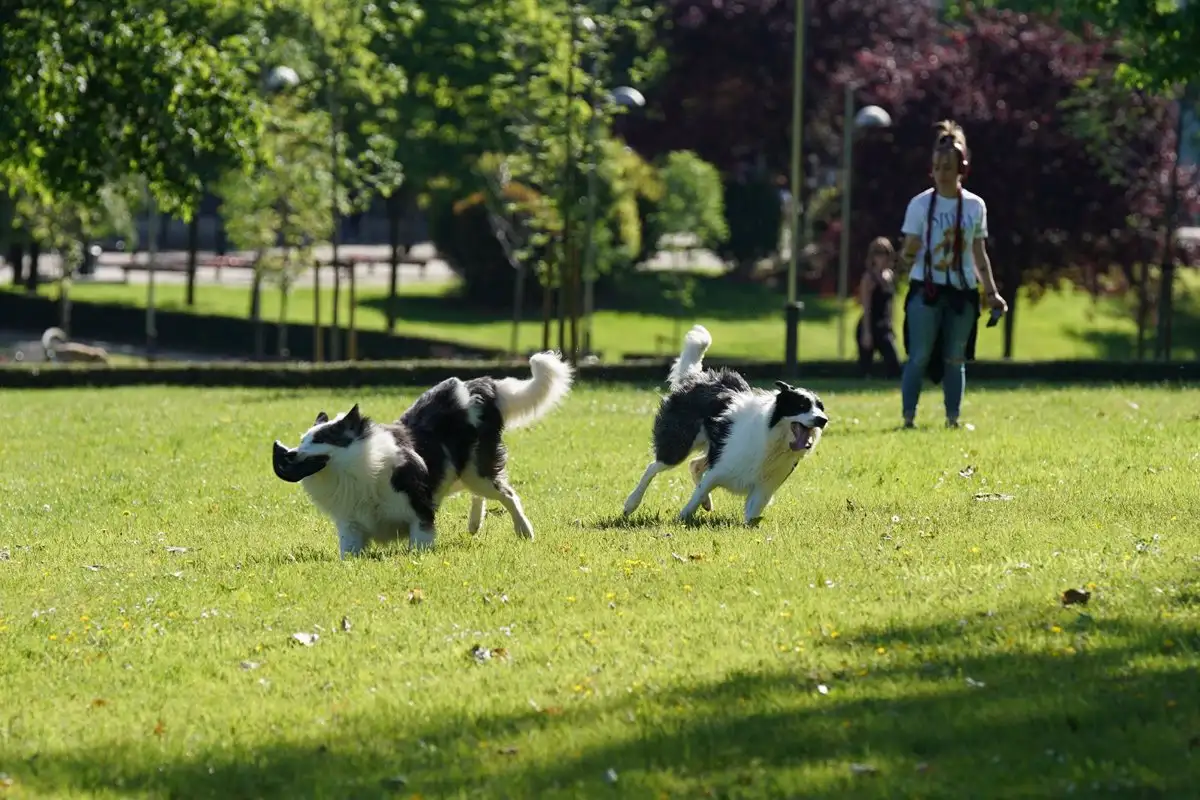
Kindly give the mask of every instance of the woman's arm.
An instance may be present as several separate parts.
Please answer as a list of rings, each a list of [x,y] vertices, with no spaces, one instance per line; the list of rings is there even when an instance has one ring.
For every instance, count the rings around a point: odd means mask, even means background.
[[[904,269],[906,273],[910,270],[921,245],[921,240],[916,234],[907,234],[898,253],[897,258],[898,262]]]
[[[1007,310],[1007,304],[997,291],[995,280],[989,255],[987,251],[985,239],[977,238],[973,244],[973,253],[977,271],[984,287],[989,305]]]

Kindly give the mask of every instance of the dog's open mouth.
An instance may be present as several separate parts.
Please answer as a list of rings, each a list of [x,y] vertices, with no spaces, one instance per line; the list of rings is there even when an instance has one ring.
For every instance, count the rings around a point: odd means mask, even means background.
[[[795,451],[801,451],[811,449],[813,445],[813,430],[796,421],[791,422],[791,430],[793,434],[793,439],[790,444],[790,448]]]
[[[276,475],[282,480],[293,483],[298,482],[319,472],[328,463],[328,456],[310,456],[302,459],[296,451],[287,449],[281,442],[275,441],[273,449],[273,468]]]

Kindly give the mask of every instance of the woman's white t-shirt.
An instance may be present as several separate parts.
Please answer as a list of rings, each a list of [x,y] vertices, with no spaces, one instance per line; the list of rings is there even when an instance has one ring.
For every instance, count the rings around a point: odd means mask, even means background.
[[[933,217],[932,250],[933,283],[946,284],[949,270],[951,286],[964,288],[954,265],[954,227],[957,215],[958,200],[937,195]],[[967,288],[975,288],[977,284],[973,246],[975,241],[987,238],[987,214],[986,205],[982,198],[964,188],[962,192],[962,266]],[[925,280],[926,226],[929,215],[930,196],[935,190],[930,188],[911,199],[906,210],[902,233],[915,236],[920,240],[920,246],[909,276],[910,280]]]

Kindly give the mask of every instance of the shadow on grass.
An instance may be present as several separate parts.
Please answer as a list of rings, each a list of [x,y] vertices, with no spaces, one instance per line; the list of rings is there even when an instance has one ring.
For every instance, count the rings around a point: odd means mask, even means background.
[[[759,283],[737,282],[720,276],[694,275],[693,310],[683,310],[671,293],[678,291],[678,277],[673,273],[639,272],[622,277],[619,283],[598,287],[596,309],[666,317],[680,316],[688,320],[698,316],[708,319],[726,321],[752,320],[774,315],[782,319],[784,296],[778,289]],[[482,306],[451,293],[439,296],[399,295],[396,300],[397,317],[402,320],[431,324],[446,323],[460,324],[506,322],[512,319],[511,299],[505,298],[501,303]],[[804,322],[823,322],[832,318],[836,310],[832,302],[812,297],[805,299]],[[386,295],[371,295],[362,298],[361,305],[385,314],[388,302]],[[541,320],[541,305],[531,304],[522,310],[522,320]]]
[[[1200,358],[1200,291],[1184,284],[1176,295],[1172,328],[1172,360],[1188,360]],[[1136,335],[1107,330],[1095,330],[1076,328],[1066,330],[1068,336],[1095,348],[1100,358],[1115,360],[1133,360],[1137,358]],[[1106,319],[1135,320],[1134,312],[1119,300],[1108,300],[1095,303],[1092,314]],[[1152,320],[1146,333],[1145,358],[1153,358],[1157,333]]]
[[[167,757],[158,742],[88,751],[45,751],[31,759],[3,764],[18,786],[35,793],[111,792],[171,797],[381,797],[417,793],[425,797],[657,796],[666,787],[672,796],[716,797],[833,796],[1057,797],[1069,796],[1183,797],[1194,791],[1200,773],[1200,687],[1195,678],[1196,628],[1164,622],[1151,626],[1048,607],[912,627],[884,627],[812,642],[812,650],[829,648],[820,664],[841,663],[841,668],[814,669],[812,657],[782,653],[779,666],[756,671],[730,671],[720,679],[626,692],[615,685],[607,698],[569,698],[556,708],[531,707],[522,696],[516,713],[488,715],[457,708],[420,725],[381,711],[350,718],[310,735],[278,731],[278,739],[250,752],[195,748],[184,757]],[[1075,650],[1000,650],[1000,642],[1052,624],[1061,625]],[[879,648],[905,648],[914,656],[898,667],[874,657]],[[464,659],[462,669],[523,668],[518,657],[511,667],[477,666]]]

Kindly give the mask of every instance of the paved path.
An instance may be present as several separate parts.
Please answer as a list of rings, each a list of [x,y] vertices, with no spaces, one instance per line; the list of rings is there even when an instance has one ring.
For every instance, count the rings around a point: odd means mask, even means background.
[[[145,267],[149,260],[148,252],[128,253],[105,251],[93,275],[78,280],[94,283],[146,283],[150,274]],[[453,280],[455,275],[446,262],[436,256],[436,250],[431,243],[421,243],[410,249],[402,262],[398,278],[401,286],[418,282],[441,283]],[[355,278],[358,286],[387,286],[390,276],[390,248],[386,245],[344,245],[339,248],[339,258],[356,259]],[[669,252],[661,252],[643,266],[648,269],[711,268],[721,264],[714,254],[706,250],[692,250],[682,260]],[[197,283],[247,287],[252,281],[252,271],[243,267],[227,267],[199,266],[197,270]],[[157,254],[156,263],[162,268],[155,271],[156,284],[181,284],[186,282],[187,251],[164,251]],[[39,260],[39,271],[44,280],[55,280],[61,272],[61,259],[57,253],[43,253]],[[319,245],[313,249],[316,257],[327,264],[332,257],[329,245]],[[306,270],[296,278],[296,286],[312,287],[314,271]],[[0,282],[11,283],[12,271],[7,263],[0,263]],[[198,254],[201,263],[215,259],[217,253],[201,250]],[[226,255],[249,260],[253,255],[248,251],[231,251]],[[331,286],[332,275],[326,270],[322,270],[322,286]],[[132,265],[139,265],[136,269],[125,269]]]

